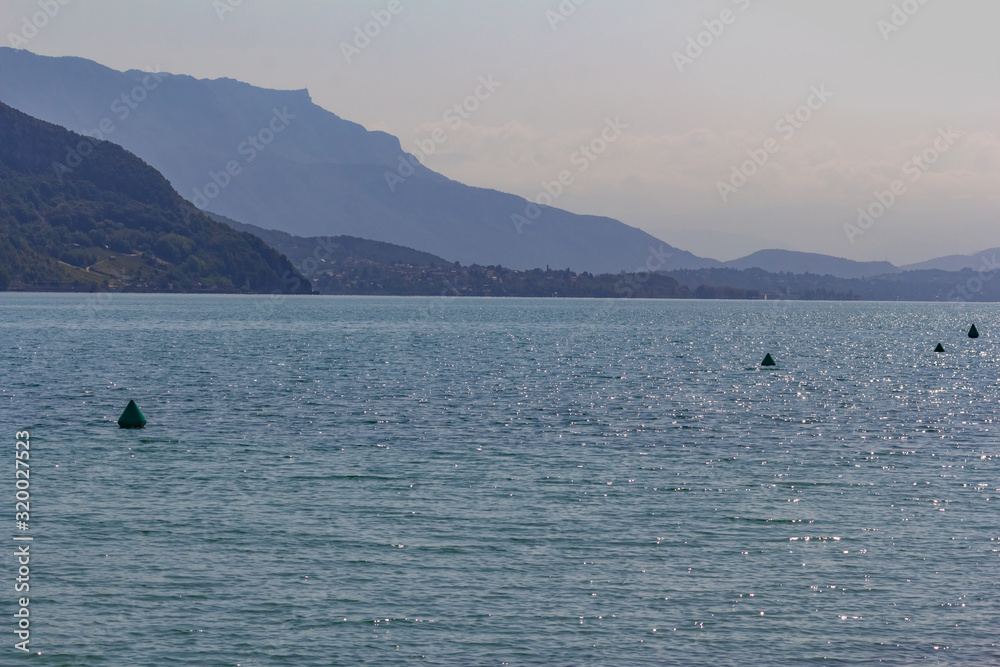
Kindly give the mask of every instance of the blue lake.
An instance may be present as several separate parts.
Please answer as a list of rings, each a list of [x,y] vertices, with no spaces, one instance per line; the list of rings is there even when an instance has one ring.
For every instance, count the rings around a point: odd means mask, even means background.
[[[38,665],[295,665],[371,664],[493,665],[1000,664],[1000,307],[994,305],[749,302],[497,300],[0,294],[0,400],[9,460],[3,486],[12,498],[15,431],[31,431],[31,647]],[[10,502],[6,556],[2,563],[4,663],[14,652],[14,507]],[[132,398],[150,421],[143,431],[118,430],[115,420]],[[757,365],[768,351],[778,360],[774,370]],[[984,335],[976,341],[965,336],[974,321]]]

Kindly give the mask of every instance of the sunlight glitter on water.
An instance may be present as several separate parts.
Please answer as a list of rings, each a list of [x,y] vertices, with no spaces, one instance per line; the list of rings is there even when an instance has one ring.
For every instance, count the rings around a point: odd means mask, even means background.
[[[51,550],[37,611],[51,662],[286,665],[371,662],[558,664],[759,664],[762,644],[811,660],[988,663],[1000,659],[991,640],[1000,620],[997,591],[1000,560],[995,510],[1000,350],[988,333],[971,348],[961,327],[974,313],[950,305],[856,304],[631,303],[452,300],[439,322],[416,318],[421,299],[289,299],[263,324],[245,319],[252,298],[116,297],[104,318],[72,330],[60,325],[78,314],[72,296],[4,295],[5,376],[32,378],[4,388],[5,413],[29,426],[39,443],[37,493]],[[152,421],[140,437],[110,427],[123,401],[135,397]],[[973,318],[988,332],[1000,309],[982,305]],[[763,373],[756,367],[763,349],[775,351],[780,367]],[[927,344],[940,338],[956,353],[937,359]]]

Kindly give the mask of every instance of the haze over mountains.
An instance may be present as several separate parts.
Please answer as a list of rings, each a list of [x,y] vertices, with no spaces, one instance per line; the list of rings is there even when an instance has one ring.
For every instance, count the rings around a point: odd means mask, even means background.
[[[120,73],[84,59],[40,57],[25,51],[0,48],[0,100],[36,117],[85,133],[100,132],[158,168],[185,197],[202,207],[249,224],[303,236],[348,235],[404,245],[465,263],[500,264],[514,268],[557,267],[613,272],[644,266],[651,249],[665,244],[642,231],[607,218],[576,215],[550,207],[519,230],[512,221],[513,215],[524,215],[529,202],[513,195],[465,186],[410,161],[396,138],[382,132],[370,132],[314,105],[305,91],[273,91],[226,79],[206,81],[189,77],[133,71]],[[706,266],[706,261],[678,249],[663,247],[676,268]],[[390,188],[386,174],[397,176]]]
[[[114,143],[93,141],[0,104],[0,289],[33,289],[80,290],[123,289],[148,292],[163,291],[312,293],[311,285],[286,259],[255,236],[237,231],[192,209],[157,171]],[[84,154],[77,160],[63,162],[69,150]]]
[[[954,255],[942,257],[902,267],[905,270],[913,270],[934,269],[946,271],[960,271],[966,269],[989,272],[1000,268],[998,261],[1000,257],[1000,248],[992,248],[970,255]]]
[[[828,256],[771,249],[725,263],[680,250],[642,231],[610,218],[574,214],[553,207],[536,207],[519,196],[463,185],[425,168],[389,134],[369,131],[313,104],[307,91],[274,91],[228,79],[200,80],[188,76],[137,71],[119,72],[85,59],[43,57],[24,51],[0,47],[0,100],[32,116],[120,144],[161,172],[182,195],[200,207],[247,224],[304,237],[349,236],[397,244],[466,264],[499,265],[517,269],[562,268],[599,273],[654,269],[759,268],[771,272],[827,274],[841,278],[865,278],[912,268],[982,268],[979,257],[951,257],[898,268],[886,262],[858,262]]]
[[[860,262],[818,254],[780,250],[762,250],[743,258],[726,262],[723,267],[737,269],[750,269],[757,268],[780,273],[785,272],[799,274],[810,273],[822,275],[831,275],[844,278],[865,278],[899,271],[896,267],[888,262]]]

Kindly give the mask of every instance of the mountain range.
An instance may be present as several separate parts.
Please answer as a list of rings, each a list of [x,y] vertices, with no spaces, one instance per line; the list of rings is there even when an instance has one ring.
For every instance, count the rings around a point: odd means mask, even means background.
[[[85,134],[93,133],[120,144],[162,172],[180,193],[200,207],[249,224],[305,237],[346,235],[398,244],[464,263],[497,264],[526,269],[547,265],[599,272],[615,272],[644,266],[652,248],[669,257],[672,268],[704,267],[705,260],[667,245],[645,232],[608,218],[576,215],[553,207],[532,209],[525,199],[496,191],[466,186],[429,170],[403,150],[398,139],[382,132],[371,132],[313,104],[307,92],[267,90],[229,79],[207,81],[185,76],[137,71],[119,72],[80,58],[52,58],[0,47],[0,100],[33,116]],[[530,218],[529,224],[517,225],[518,216]]]
[[[80,290],[121,289],[143,291],[312,293],[312,286],[286,258],[257,238],[212,220],[182,199],[158,172],[113,142],[95,141],[34,118],[0,103],[0,289]],[[77,152],[79,159],[65,160],[68,153]]]
[[[763,299],[764,292],[732,287],[726,284],[682,284],[680,280],[662,273],[637,275],[627,273],[595,275],[587,272],[577,273],[569,270],[539,269],[521,271],[501,266],[463,265],[423,252],[387,243],[346,236],[305,238],[241,223],[217,214],[208,213],[214,220],[257,236],[290,259],[321,295],[428,296],[448,298],[462,296],[487,297],[528,297],[698,299]],[[837,294],[826,291],[821,295],[828,298],[849,298],[848,292]]]
[[[1000,283],[992,280],[994,271],[924,269],[860,278],[838,278],[813,274],[771,273],[758,268],[712,268],[666,272],[602,274],[546,269],[520,271],[501,266],[462,265],[439,256],[393,244],[347,236],[306,238],[244,224],[213,213],[203,213],[181,198],[158,172],[114,143],[90,139],[0,104],[0,290],[89,290],[311,293],[350,295],[495,296],[547,297],[757,299],[772,295],[779,299],[1000,301]],[[986,257],[983,265],[996,266],[995,258]]]
[[[268,90],[230,79],[200,80],[189,76],[137,70],[120,72],[82,58],[41,56],[0,46],[0,100],[36,118],[121,145],[161,172],[181,195],[203,209],[259,228],[301,237],[351,237],[391,243],[462,264],[497,265],[524,270],[543,267],[568,268],[581,272],[614,273],[641,270],[760,269],[774,273],[807,273],[854,279],[920,269],[958,270],[987,268],[996,250],[969,256],[950,256],[898,268],[886,262],[860,262],[817,254],[768,249],[728,262],[696,256],[622,222],[604,217],[579,215],[497,191],[467,186],[426,168],[390,134],[369,131],[314,104],[307,91]],[[77,159],[70,150],[61,162]]]

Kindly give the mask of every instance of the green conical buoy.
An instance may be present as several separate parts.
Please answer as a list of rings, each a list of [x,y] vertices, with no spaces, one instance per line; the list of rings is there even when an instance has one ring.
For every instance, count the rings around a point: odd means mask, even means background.
[[[969,332],[968,337],[974,339],[979,337],[980,335],[977,328],[975,324],[973,324]]]
[[[120,428],[125,429],[140,429],[145,427],[147,423],[146,419],[141,411],[133,400],[130,401],[120,417],[118,421]]]
[[[761,366],[776,366],[776,363],[772,357],[772,356],[769,352],[761,363]]]
[[[936,348],[935,351],[937,353],[944,353],[945,349],[942,344],[939,343]]]

